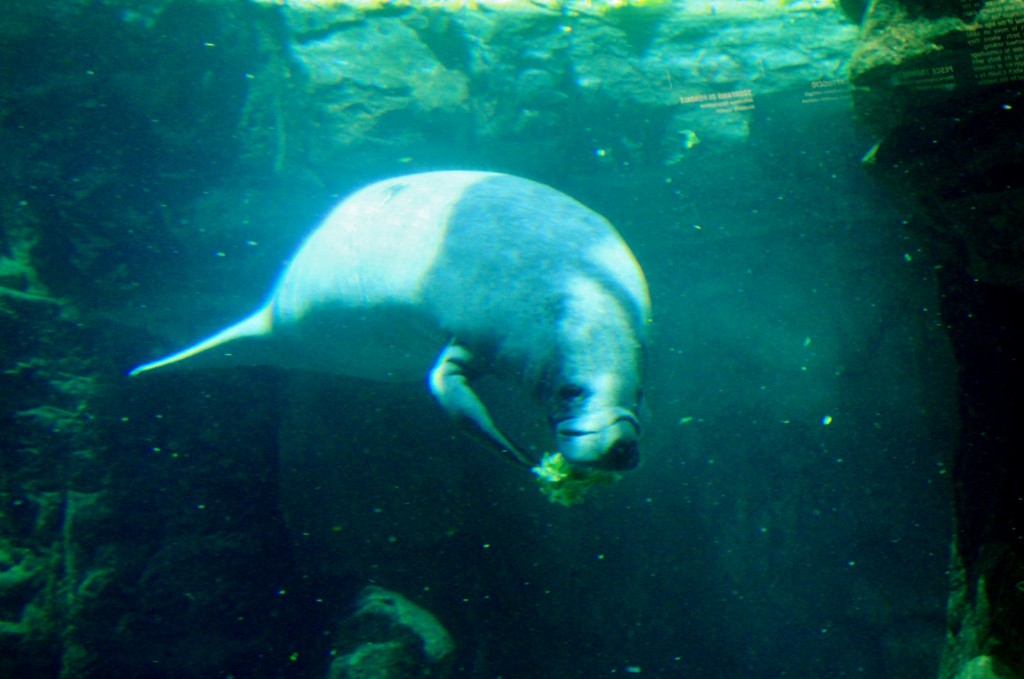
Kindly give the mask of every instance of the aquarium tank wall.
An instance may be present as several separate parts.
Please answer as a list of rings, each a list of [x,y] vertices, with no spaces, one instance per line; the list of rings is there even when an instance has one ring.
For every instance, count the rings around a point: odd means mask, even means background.
[[[592,679],[596,677],[987,679],[1024,678],[1024,483],[1022,425],[1024,6],[1017,0],[49,0],[7,4],[0,21],[0,677]],[[126,374],[237,321],[263,304],[302,241],[342,198],[379,180],[438,170],[496,171],[534,180],[570,196],[613,223],[645,272],[653,310],[646,325],[638,466],[592,476],[555,455],[549,415],[507,375],[476,379],[473,386],[536,469],[503,460],[445,416],[423,378],[392,382],[262,366]],[[330,333],[311,334],[297,360],[337,349]],[[462,291],[502,297],[507,290],[483,275]],[[477,251],[501,260],[505,233]],[[456,217],[430,212],[443,235]]]

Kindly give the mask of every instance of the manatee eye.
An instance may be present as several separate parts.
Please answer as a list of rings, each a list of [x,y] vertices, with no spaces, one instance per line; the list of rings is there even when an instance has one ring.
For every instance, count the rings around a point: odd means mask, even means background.
[[[568,401],[580,398],[584,395],[585,391],[582,386],[574,384],[566,384],[559,387],[556,393],[557,397],[561,400]]]

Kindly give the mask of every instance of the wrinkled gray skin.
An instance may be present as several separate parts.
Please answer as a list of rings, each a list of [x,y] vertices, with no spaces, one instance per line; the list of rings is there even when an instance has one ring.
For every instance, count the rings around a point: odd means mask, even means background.
[[[606,220],[570,198],[544,185],[507,175],[456,171],[410,175],[373,184],[341,202],[297,252],[265,306],[244,320],[183,351],[133,369],[132,375],[173,364],[183,367],[265,364],[391,381],[415,380],[429,374],[430,389],[440,404],[455,419],[507,457],[527,465],[535,464],[496,427],[472,386],[474,378],[485,373],[517,378],[548,412],[558,450],[573,464],[599,469],[630,469],[638,463],[638,413],[650,305],[643,273],[623,240]]]

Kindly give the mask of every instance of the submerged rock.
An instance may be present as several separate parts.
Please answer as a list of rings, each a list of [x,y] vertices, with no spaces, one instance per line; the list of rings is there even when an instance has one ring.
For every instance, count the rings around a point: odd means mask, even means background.
[[[454,649],[454,642],[445,628],[432,614],[399,594],[377,586],[367,586],[358,596],[356,612],[343,624],[341,636],[347,642],[358,641],[354,648],[334,661],[329,670],[328,679],[407,679],[426,676],[447,676],[448,670],[445,661],[449,659]]]

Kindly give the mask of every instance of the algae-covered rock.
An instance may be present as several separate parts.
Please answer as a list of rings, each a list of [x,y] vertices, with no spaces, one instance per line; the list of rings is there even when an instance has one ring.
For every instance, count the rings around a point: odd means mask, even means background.
[[[432,614],[399,594],[377,586],[367,586],[361,593],[357,605],[356,618],[378,616],[387,620],[391,625],[405,628],[412,632],[422,643],[425,656],[431,662],[438,662],[454,650],[454,643],[448,632]]]
[[[448,632],[432,614],[398,593],[376,586],[369,586],[364,588],[358,597],[354,614],[342,624],[339,636],[346,651],[333,661],[328,675],[329,679],[408,679],[427,676],[446,676],[455,644]]]

